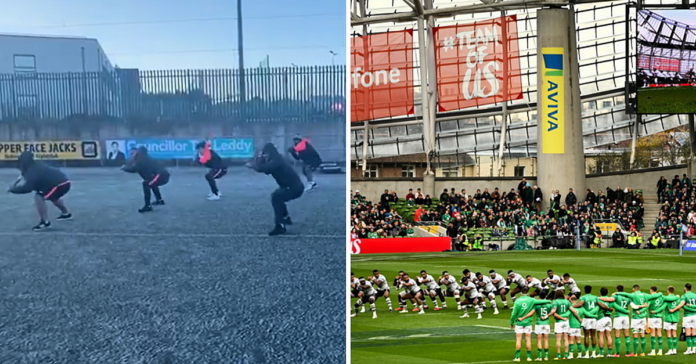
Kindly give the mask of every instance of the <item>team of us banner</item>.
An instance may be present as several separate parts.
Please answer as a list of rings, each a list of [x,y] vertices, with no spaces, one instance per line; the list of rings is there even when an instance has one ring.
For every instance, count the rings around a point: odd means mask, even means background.
[[[88,140],[76,141],[72,140],[50,141],[0,141],[0,160],[16,160],[23,151],[33,151],[36,159],[47,160],[97,160],[101,159],[122,161],[128,158],[130,148],[145,146],[153,158],[160,159],[193,159],[196,153],[195,146],[201,139],[121,139],[104,141],[104,150],[100,149],[102,145],[98,140]],[[212,148],[224,159],[248,159],[254,156],[254,140],[250,138],[216,138],[211,140]]]
[[[433,28],[435,43],[436,75],[439,112],[443,112],[520,99],[523,98],[517,30],[517,19],[515,15],[473,23]],[[356,122],[415,114],[414,95],[413,29],[352,37],[351,42],[351,121]]]

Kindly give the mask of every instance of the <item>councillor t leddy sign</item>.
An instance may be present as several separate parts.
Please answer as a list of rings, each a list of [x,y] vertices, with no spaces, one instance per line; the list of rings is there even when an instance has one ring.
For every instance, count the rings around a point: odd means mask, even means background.
[[[412,253],[435,252],[441,252],[445,250],[451,249],[451,239],[446,237],[428,237],[418,238],[415,237],[411,238],[391,238],[369,239],[351,239],[351,254],[369,254],[392,253]]]
[[[520,99],[523,97],[519,57],[519,48],[517,34],[517,20],[515,15],[507,17],[450,26],[433,28],[435,43],[439,111],[443,112],[468,108],[500,102]]]
[[[351,38],[351,72],[350,77],[351,99],[351,122],[357,122],[406,115],[414,113],[413,84],[413,30],[400,31],[374,34],[363,36],[356,36]]]
[[[90,160],[99,159],[99,141],[4,141],[0,141],[0,160],[16,160],[21,153],[25,151],[29,151],[33,152],[36,159],[45,160]]]

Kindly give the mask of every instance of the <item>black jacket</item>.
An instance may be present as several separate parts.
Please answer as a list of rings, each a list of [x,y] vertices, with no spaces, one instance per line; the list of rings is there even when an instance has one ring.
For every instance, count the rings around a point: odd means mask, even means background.
[[[204,155],[197,159],[197,162],[208,168],[213,169],[225,169],[226,165],[221,157],[213,150],[209,149],[207,152],[209,153],[209,157]]]
[[[298,189],[296,188],[304,189],[304,185],[299,176],[295,171],[283,158],[273,144],[269,143],[263,147],[263,153],[267,156],[264,158],[255,158],[253,166],[256,171],[272,175],[280,187],[283,188]]]
[[[569,206],[574,205],[577,203],[577,198],[573,192],[569,192],[565,199],[565,203]]]
[[[295,160],[302,160],[306,165],[316,168],[320,166],[322,162],[321,158],[318,153],[313,147],[306,139],[302,139],[296,146],[289,148],[288,152],[289,151]]]
[[[538,187],[534,192],[534,201],[537,202],[543,202],[543,193],[541,189],[541,188]]]
[[[156,175],[169,176],[168,170],[151,157],[149,155],[147,150],[144,146],[138,147],[138,149],[133,159],[122,168],[125,172],[138,174],[144,179],[142,180],[151,181]]]
[[[68,181],[67,176],[60,170],[46,165],[40,162],[34,160],[33,153],[26,151],[19,156],[19,168],[24,179],[24,184],[20,185],[16,185],[11,188],[9,192],[16,194],[25,194],[33,192],[39,192],[46,193],[60,184]]]

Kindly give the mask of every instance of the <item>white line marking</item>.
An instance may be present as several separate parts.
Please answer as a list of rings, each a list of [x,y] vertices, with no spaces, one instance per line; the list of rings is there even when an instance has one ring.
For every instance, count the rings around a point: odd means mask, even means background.
[[[240,234],[234,233],[226,234],[204,233],[123,233],[117,232],[113,233],[65,232],[48,231],[44,232],[0,232],[0,237],[16,237],[39,236],[44,235],[47,237],[61,236],[62,237],[82,237],[99,238],[118,237],[122,238],[127,237],[140,238],[138,237],[157,238],[189,238],[193,237],[200,238],[227,238],[231,239],[236,238],[267,238],[272,239],[276,238],[281,239],[296,239],[300,238],[321,239],[339,239],[346,240],[344,235],[301,234],[270,236],[263,234]]]
[[[467,336],[490,335],[506,334],[508,333],[512,334],[513,333],[510,329],[509,331],[483,332],[479,332],[456,334],[417,334],[402,336],[380,336],[363,339],[351,339],[351,342],[363,342],[380,341],[401,340],[405,339],[426,338],[424,337],[432,338],[455,337]]]
[[[508,329],[508,327],[495,326],[487,325],[473,325],[476,327],[492,328],[497,329]]]
[[[511,362],[511,360],[507,360],[505,361],[491,361],[475,362],[457,363],[450,363],[453,364],[485,364],[502,363],[506,363]]]

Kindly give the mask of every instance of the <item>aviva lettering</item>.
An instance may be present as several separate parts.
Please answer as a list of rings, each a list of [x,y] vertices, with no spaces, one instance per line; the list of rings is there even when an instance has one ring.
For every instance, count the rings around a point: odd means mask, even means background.
[[[549,101],[553,101],[547,105],[550,110],[547,115],[548,132],[558,129],[558,119],[556,116],[558,113],[558,108],[559,104],[557,99],[558,95],[558,84],[548,80],[548,85],[547,92],[549,93],[547,97]]]

